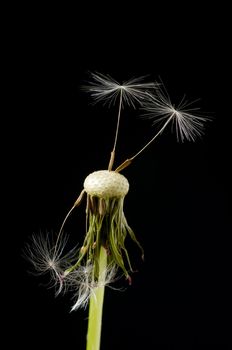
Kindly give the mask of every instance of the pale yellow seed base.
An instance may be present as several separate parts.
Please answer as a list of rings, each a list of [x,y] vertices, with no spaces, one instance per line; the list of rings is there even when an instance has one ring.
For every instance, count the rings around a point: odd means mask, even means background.
[[[84,182],[84,188],[87,193],[92,196],[96,196],[102,198],[124,197],[128,193],[129,187],[129,183],[127,179],[121,174],[117,173],[113,171],[103,170],[99,170],[101,171],[96,171],[92,173],[87,176]]]

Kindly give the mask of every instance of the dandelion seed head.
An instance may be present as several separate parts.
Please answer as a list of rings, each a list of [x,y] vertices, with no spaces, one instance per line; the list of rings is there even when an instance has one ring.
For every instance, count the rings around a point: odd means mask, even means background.
[[[37,274],[51,273],[53,284],[56,288],[56,295],[62,292],[72,291],[74,302],[71,311],[87,307],[90,299],[97,301],[96,292],[100,287],[110,286],[116,279],[118,269],[120,269],[131,285],[131,279],[129,272],[133,272],[128,252],[124,243],[127,234],[135,242],[142,252],[143,259],[143,249],[126,220],[123,209],[124,198],[129,189],[129,182],[119,172],[127,166],[152,143],[159,134],[161,134],[169,123],[176,135],[178,141],[193,141],[203,134],[204,124],[209,118],[200,114],[197,108],[193,107],[193,102],[188,102],[184,97],[177,106],[173,104],[164,87],[157,88],[159,84],[155,82],[149,83],[144,82],[144,77],[135,78],[125,81],[121,84],[110,76],[97,73],[91,73],[92,80],[83,88],[89,92],[95,101],[110,105],[119,102],[118,116],[114,144],[108,170],[98,170],[88,175],[84,182],[84,188],[65,218],[58,235],[55,240],[52,234],[42,235],[33,235],[31,244],[26,245],[26,258],[31,262]],[[152,139],[132,157],[123,162],[116,170],[112,171],[114,160],[122,105],[135,106],[140,105],[145,111],[145,117],[150,118],[155,126],[158,122],[162,126]],[[63,226],[73,209],[80,204],[84,192],[87,196],[86,219],[86,233],[83,245],[79,250],[75,247],[65,254],[65,250],[68,238],[63,233]]]

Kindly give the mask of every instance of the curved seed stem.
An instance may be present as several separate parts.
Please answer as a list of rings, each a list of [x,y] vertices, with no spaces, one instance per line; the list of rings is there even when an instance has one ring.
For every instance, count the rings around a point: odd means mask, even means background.
[[[175,113],[173,112],[172,114],[165,123],[155,136],[141,149],[133,156],[130,158],[126,160],[122,163],[116,168],[115,172],[119,172],[131,164],[133,160],[147,148],[162,132],[170,121],[171,121]]]
[[[134,159],[146,149],[156,138],[160,135],[167,125],[171,120],[173,117],[175,113],[172,113],[172,114],[168,119],[163,126],[153,138],[141,149],[132,157],[129,159],[132,161]]]
[[[60,238],[65,224],[68,218],[74,209],[75,207],[79,206],[83,198],[83,196],[85,192],[85,190],[83,189],[80,194],[76,201],[75,202],[72,207],[68,212],[65,217],[63,221],[58,234],[57,237],[54,249],[54,256],[57,250],[58,243]]]

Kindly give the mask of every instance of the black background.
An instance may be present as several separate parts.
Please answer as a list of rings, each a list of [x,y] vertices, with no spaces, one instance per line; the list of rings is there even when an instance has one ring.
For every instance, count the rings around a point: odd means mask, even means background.
[[[43,287],[44,280],[28,275],[28,264],[22,257],[22,250],[32,233],[57,230],[64,216],[82,189],[84,178],[94,170],[106,168],[112,146],[116,119],[116,108],[107,109],[100,104],[92,106],[90,97],[79,88],[89,79],[88,71],[96,71],[110,75],[120,82],[134,77],[149,74],[148,80],[161,78],[174,102],[178,102],[184,94],[191,100],[200,98],[198,104],[204,112],[214,116],[213,121],[207,124],[205,137],[195,143],[178,144],[168,130],[132,165],[123,172],[130,182],[130,189],[125,202],[125,214],[145,250],[145,263],[140,262],[138,249],[128,242],[134,264],[139,271],[133,275],[133,283],[123,292],[106,289],[102,337],[102,349],[154,349],[182,347],[189,349],[203,345],[228,345],[230,341],[228,318],[230,314],[229,285],[230,280],[228,199],[229,183],[229,100],[226,96],[229,63],[226,8],[203,8],[196,6],[170,8],[168,4],[158,8],[133,6],[126,10],[123,4],[116,3],[95,9],[89,4],[80,8],[14,8],[14,14],[9,12],[6,64],[8,103],[5,128],[1,132],[8,137],[5,144],[9,184],[7,188],[9,203],[7,230],[8,245],[4,249],[7,276],[11,277],[5,288],[7,295],[7,342],[16,341],[23,349],[44,348],[67,348],[84,349],[87,323],[87,310],[70,313],[70,295],[54,299],[54,292]],[[154,134],[149,122],[139,119],[136,113],[126,108],[123,112],[116,159],[117,164],[136,152]],[[65,226],[75,244],[83,239],[84,211],[85,207],[82,203]]]

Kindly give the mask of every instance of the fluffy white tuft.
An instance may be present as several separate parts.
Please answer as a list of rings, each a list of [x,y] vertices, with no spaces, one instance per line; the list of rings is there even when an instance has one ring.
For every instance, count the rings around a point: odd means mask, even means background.
[[[160,88],[155,95],[148,94],[149,98],[144,108],[145,112],[144,116],[153,120],[153,124],[161,123],[165,123],[165,126],[170,122],[172,126],[172,130],[176,133],[177,140],[183,142],[184,140],[193,141],[198,137],[202,136],[204,132],[204,125],[206,121],[210,120],[209,116],[204,116],[199,114],[199,108],[192,108],[194,102],[187,102],[184,97],[176,107],[172,103],[168,94],[164,88],[162,89]]]
[[[124,82],[121,84],[119,83],[109,75],[104,75],[100,73],[91,73],[92,80],[88,86],[83,87],[83,89],[89,92],[92,96],[96,102],[103,101],[109,105],[114,104],[117,98],[120,93],[122,94],[122,104],[133,106],[135,109],[135,104],[137,103],[141,105],[146,101],[147,96],[146,91],[156,88],[158,84],[153,82],[151,83],[144,83],[143,81],[144,77],[134,78]]]
[[[31,242],[27,244],[24,253],[26,259],[30,261],[34,268],[33,273],[41,275],[42,274],[50,273],[53,285],[57,287],[56,294],[59,294],[65,285],[64,280],[65,277],[64,272],[70,265],[74,258],[77,254],[77,248],[75,247],[66,254],[64,252],[68,240],[68,236],[64,235],[60,238],[58,242],[55,242],[53,234],[41,234],[34,234],[31,238]]]
[[[105,277],[104,279],[99,276],[98,280],[95,280],[93,270],[93,265],[87,265],[85,266],[81,266],[76,270],[73,271],[68,274],[66,280],[66,284],[68,284],[68,288],[75,291],[74,297],[75,301],[73,307],[72,305],[71,312],[80,308],[86,308],[88,304],[90,297],[95,295],[96,288],[108,286],[116,280],[117,267],[114,265],[108,265],[106,270],[103,273]]]

